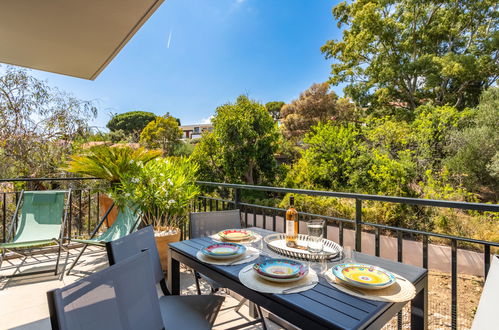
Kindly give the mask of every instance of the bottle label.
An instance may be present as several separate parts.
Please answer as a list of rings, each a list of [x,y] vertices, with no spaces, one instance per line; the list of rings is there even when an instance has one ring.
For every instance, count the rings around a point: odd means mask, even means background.
[[[294,221],[292,220],[286,220],[286,235],[290,236],[294,236],[297,234],[294,231]]]

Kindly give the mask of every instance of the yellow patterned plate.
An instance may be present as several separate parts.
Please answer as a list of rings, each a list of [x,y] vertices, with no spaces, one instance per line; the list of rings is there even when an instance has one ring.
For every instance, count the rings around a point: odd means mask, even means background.
[[[394,275],[388,271],[382,268],[376,266],[364,264],[342,264],[334,267],[333,270],[333,274],[340,280],[350,285],[366,289],[380,289],[385,288],[391,285],[396,281]]]

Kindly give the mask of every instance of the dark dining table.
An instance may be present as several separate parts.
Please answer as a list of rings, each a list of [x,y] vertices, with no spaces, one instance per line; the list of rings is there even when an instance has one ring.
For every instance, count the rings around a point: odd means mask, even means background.
[[[396,303],[376,301],[365,298],[356,297],[339,290],[332,286],[322,277],[314,288],[297,293],[287,294],[274,294],[258,292],[248,288],[239,281],[238,274],[248,263],[239,265],[223,266],[204,263],[197,259],[196,254],[200,249],[213,243],[213,239],[209,237],[203,237],[178,242],[170,244],[168,275],[168,287],[172,295],[180,295],[180,263],[185,265],[207,276],[279,317],[296,326],[305,329],[379,329],[397,314],[408,302]],[[416,287],[416,296],[410,301],[411,307],[411,329],[427,329],[427,321],[428,272],[426,269],[361,253],[355,252],[354,257],[356,262],[366,263],[378,266],[401,275],[411,282]],[[250,229],[264,237],[275,232],[255,227]],[[271,251],[263,243],[263,252],[268,255],[279,256]],[[328,268],[335,264],[329,263]]]

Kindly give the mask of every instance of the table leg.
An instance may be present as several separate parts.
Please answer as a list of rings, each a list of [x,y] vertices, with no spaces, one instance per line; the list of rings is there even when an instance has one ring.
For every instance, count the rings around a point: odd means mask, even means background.
[[[258,314],[256,305],[252,301],[248,301],[249,315],[252,318],[258,318],[259,316]]]
[[[174,253],[171,249],[170,252],[168,256],[168,276],[167,280],[168,284],[168,288],[171,294],[174,295],[180,295],[180,265],[179,261],[173,258],[172,255]]]
[[[428,280],[427,276],[424,280],[423,287],[417,294],[415,298],[411,302],[411,329],[427,329],[428,321]]]

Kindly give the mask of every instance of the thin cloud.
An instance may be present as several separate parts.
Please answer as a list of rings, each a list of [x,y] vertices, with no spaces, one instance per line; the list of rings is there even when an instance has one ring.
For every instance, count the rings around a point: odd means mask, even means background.
[[[171,28],[169,35],[167,45],[168,50],[170,47],[172,36],[172,30]]]
[[[211,124],[212,122],[212,120],[214,116],[212,116],[214,115],[210,116],[206,118],[201,119],[201,124]]]

